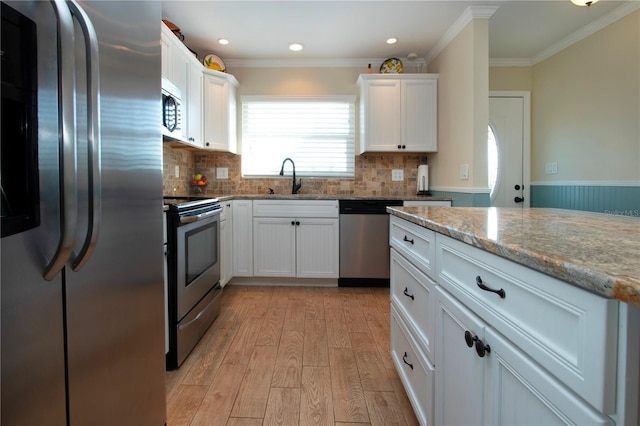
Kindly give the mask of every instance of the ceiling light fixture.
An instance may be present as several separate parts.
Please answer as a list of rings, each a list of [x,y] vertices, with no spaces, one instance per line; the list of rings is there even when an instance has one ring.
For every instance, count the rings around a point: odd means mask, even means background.
[[[581,6],[591,6],[592,4],[597,2],[599,0],[571,0],[571,1],[574,5]]]
[[[394,37],[390,37],[392,38],[388,38],[386,41],[387,44],[394,44],[398,42],[398,39]]]
[[[229,44],[229,40],[224,38],[221,38],[217,40],[218,43],[222,45],[227,45]]]
[[[303,45],[299,43],[293,43],[289,45],[289,48],[290,50],[295,52],[303,50]]]

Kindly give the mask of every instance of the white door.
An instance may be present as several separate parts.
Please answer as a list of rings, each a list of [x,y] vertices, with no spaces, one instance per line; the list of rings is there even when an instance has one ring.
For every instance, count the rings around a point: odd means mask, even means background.
[[[529,149],[528,145],[529,137],[529,98],[528,93],[519,92],[515,94],[491,94],[489,101],[489,175],[491,194],[491,207],[529,207]],[[492,156],[492,146],[495,142],[495,150]],[[492,188],[492,175],[494,183]]]

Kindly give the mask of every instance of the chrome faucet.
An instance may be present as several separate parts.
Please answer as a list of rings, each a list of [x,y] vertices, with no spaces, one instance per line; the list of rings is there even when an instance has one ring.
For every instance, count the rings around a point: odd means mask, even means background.
[[[302,182],[301,178],[299,184],[296,183],[295,165],[294,161],[290,158],[287,158],[283,161],[282,166],[279,175],[283,176],[284,174],[284,166],[287,161],[290,161],[292,165],[293,169],[292,195],[293,194],[297,194],[297,191],[301,188]]]

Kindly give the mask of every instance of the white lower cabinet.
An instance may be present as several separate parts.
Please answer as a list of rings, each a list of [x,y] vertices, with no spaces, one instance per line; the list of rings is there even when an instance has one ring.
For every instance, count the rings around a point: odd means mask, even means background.
[[[482,342],[485,338],[484,334],[485,324],[462,305],[444,293],[441,288],[436,288],[435,365],[435,398],[434,417],[436,425],[479,425],[483,423],[484,365],[484,360],[477,355],[474,349],[467,346],[465,339],[465,332],[469,331]]]
[[[520,350],[440,287],[436,290],[437,310],[436,331],[437,339],[435,383],[435,424],[442,425],[498,424],[509,425],[536,424],[545,425],[583,424],[596,425],[614,424],[611,419],[598,412]]]
[[[406,325],[396,310],[392,305],[390,337],[391,345],[391,356],[404,386],[417,418],[421,425],[433,425],[433,397],[434,367],[425,356],[421,354]]]
[[[233,205],[231,201],[222,202],[223,209],[221,214],[220,229],[220,242],[221,240],[220,255],[221,272],[220,283],[223,288],[230,280],[233,276],[233,240],[232,235],[233,211],[232,207]]]
[[[627,407],[626,397],[615,396],[628,391],[624,386],[630,380],[631,395],[637,395],[637,364],[629,368],[628,356],[637,356],[637,349],[625,349],[626,329],[631,326],[618,302],[598,296],[488,252],[391,215],[390,238],[391,256],[391,351],[394,362],[421,424],[452,425],[544,425],[574,424],[605,425],[637,420],[637,405]]]
[[[338,278],[339,270],[339,235],[338,204],[337,200],[255,200],[253,204],[253,241],[254,277]]]
[[[246,277],[253,277],[253,209],[251,200],[233,200],[232,205],[232,214],[233,256],[233,276]]]

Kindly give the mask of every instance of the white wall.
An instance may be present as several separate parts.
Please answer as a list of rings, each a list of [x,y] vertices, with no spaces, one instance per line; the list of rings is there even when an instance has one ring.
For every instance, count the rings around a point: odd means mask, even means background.
[[[474,19],[428,64],[428,72],[439,74],[438,93],[438,153],[429,157],[432,173],[431,185],[433,189],[455,191],[461,189],[471,192],[487,189],[487,152],[488,94],[488,19]],[[469,180],[460,180],[459,169],[461,164],[469,164],[470,170]]]
[[[640,182],[640,11],[636,11],[549,58],[532,67],[532,182]],[[558,174],[544,175],[544,163],[558,161]]]

